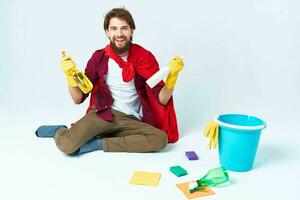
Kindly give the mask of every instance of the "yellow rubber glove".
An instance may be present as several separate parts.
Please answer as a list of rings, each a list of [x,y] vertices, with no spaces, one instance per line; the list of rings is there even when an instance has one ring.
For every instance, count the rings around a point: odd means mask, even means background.
[[[183,60],[183,59],[178,56],[174,56],[171,60],[168,66],[171,70],[167,77],[166,84],[165,84],[168,89],[172,89],[175,85],[179,73],[182,69],[184,65]]]
[[[69,86],[76,87],[78,86],[81,90],[82,92],[86,94],[90,92],[92,90],[93,86],[93,85],[86,75],[82,72],[79,71],[76,67],[76,65],[71,58],[71,57],[66,55],[64,51],[62,51],[62,59],[59,64],[61,68],[64,72],[66,76],[67,81]]]
[[[218,124],[215,122],[212,121],[208,123],[206,127],[204,132],[204,136],[209,137],[210,139],[209,143],[208,148],[211,149],[213,148],[214,150],[217,146],[218,136]]]
[[[62,58],[60,62],[59,63],[60,67],[64,72],[66,76],[67,82],[69,86],[76,87],[77,85],[77,84],[73,78],[73,75],[78,71],[76,67],[76,65],[71,58],[71,57],[66,55],[64,51],[62,51]]]

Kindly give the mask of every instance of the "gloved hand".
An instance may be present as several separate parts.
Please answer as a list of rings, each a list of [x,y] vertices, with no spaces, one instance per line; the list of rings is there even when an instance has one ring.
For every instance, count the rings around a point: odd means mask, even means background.
[[[93,85],[86,75],[82,72],[80,71],[76,68],[76,64],[73,61],[70,56],[65,55],[65,53],[63,50],[62,55],[62,59],[59,64],[61,69],[63,70],[66,76],[67,82],[69,86],[74,87],[79,87],[83,93],[87,94],[88,93],[93,89]]]
[[[62,58],[60,62],[59,63],[60,67],[64,72],[66,76],[67,82],[69,86],[76,87],[77,85],[77,84],[73,78],[73,75],[78,71],[76,67],[76,65],[71,58],[71,57],[66,55],[64,51],[62,51]]]
[[[182,69],[184,65],[182,58],[178,57],[180,56],[176,56],[172,58],[172,59],[168,65],[169,69],[170,67],[170,71],[169,73],[165,84],[168,89],[172,89],[175,85],[179,73]]]
[[[204,134],[205,136],[210,138],[210,139],[209,143],[208,148],[211,149],[213,148],[214,150],[217,146],[218,136],[218,129],[219,127],[217,123],[213,121],[212,121],[208,123],[205,129]]]

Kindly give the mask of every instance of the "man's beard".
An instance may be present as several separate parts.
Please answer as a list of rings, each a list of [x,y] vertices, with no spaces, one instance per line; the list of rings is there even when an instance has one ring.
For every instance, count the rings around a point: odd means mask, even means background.
[[[113,50],[116,54],[120,55],[128,51],[132,43],[131,40],[132,42],[132,38],[131,36],[129,42],[125,37],[126,41],[126,42],[124,46],[120,48],[116,46],[115,42],[112,42],[116,40],[116,38],[113,38],[113,41],[110,41],[110,44]]]

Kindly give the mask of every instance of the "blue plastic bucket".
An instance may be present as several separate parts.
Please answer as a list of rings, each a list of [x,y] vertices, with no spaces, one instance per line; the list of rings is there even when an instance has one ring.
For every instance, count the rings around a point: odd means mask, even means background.
[[[266,123],[262,120],[256,117],[247,115],[237,114],[223,114],[215,118],[215,122],[218,123],[219,127],[218,145],[219,149],[219,157],[221,165],[222,166],[231,171],[235,171],[240,172],[248,171],[252,169],[256,154],[257,149],[259,142],[261,131],[266,127]]]

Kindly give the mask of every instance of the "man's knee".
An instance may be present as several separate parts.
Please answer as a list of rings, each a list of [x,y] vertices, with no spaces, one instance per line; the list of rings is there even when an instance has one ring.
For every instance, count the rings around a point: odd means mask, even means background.
[[[65,134],[59,133],[57,133],[54,138],[55,140],[56,145],[58,148],[58,149],[67,154],[71,154],[75,152],[78,148],[78,144],[77,146],[76,144],[67,138],[69,137]]]
[[[161,132],[158,134],[156,134],[156,140],[155,147],[155,151],[159,151],[163,149],[167,146],[168,141],[167,134],[165,132]]]

